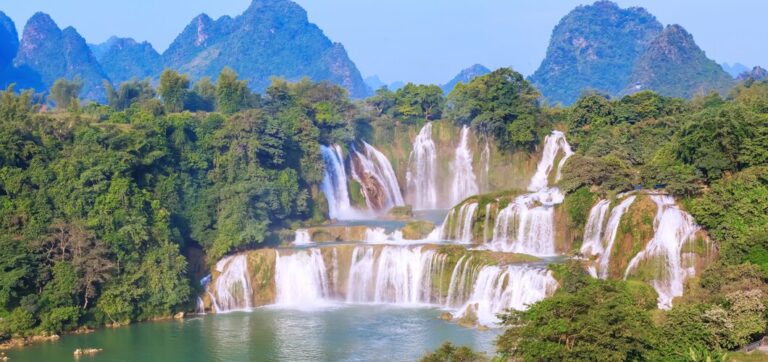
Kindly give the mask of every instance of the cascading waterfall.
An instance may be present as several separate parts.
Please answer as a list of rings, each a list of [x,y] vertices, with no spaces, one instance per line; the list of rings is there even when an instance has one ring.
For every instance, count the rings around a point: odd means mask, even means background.
[[[508,309],[521,310],[527,309],[529,305],[543,299],[558,286],[550,271],[523,266],[485,266],[480,269],[472,290],[472,294],[461,309],[453,315],[458,318],[472,314],[476,317],[478,324],[486,326],[496,326],[502,321],[496,316]]]
[[[542,190],[548,187],[551,173],[554,167],[557,156],[561,151],[564,154],[557,166],[554,182],[558,182],[561,176],[561,170],[567,159],[573,155],[573,152],[565,137],[564,133],[559,131],[554,131],[545,138],[545,143],[542,155],[542,158],[538,164],[536,172],[532,178],[527,190],[535,192]]]
[[[373,247],[365,247],[361,246],[354,249],[347,287],[347,302],[356,303],[369,303],[423,304],[432,302],[432,286],[431,279],[433,271],[433,264],[436,260],[436,254],[434,250],[425,250],[421,247],[410,248],[386,246],[376,256]]]
[[[276,297],[276,304],[280,306],[286,306],[302,308],[310,308],[325,305],[331,296],[326,267],[319,248],[314,248],[309,250],[297,251],[290,255],[281,256],[277,251],[275,271]]]
[[[455,205],[470,196],[478,194],[479,190],[473,168],[472,163],[472,153],[469,144],[469,136],[471,131],[468,126],[463,126],[461,133],[461,140],[455,151],[455,158],[452,165],[453,179],[451,186],[450,199],[451,205]]]
[[[665,195],[652,195],[651,198],[657,206],[657,211],[654,223],[654,235],[643,250],[636,255],[630,262],[625,273],[625,279],[636,269],[642,261],[657,260],[661,263],[657,269],[657,276],[651,283],[658,294],[658,308],[663,309],[671,309],[673,298],[683,295],[684,281],[689,277],[695,274],[695,270],[692,266],[687,268],[683,264],[682,248],[685,244],[694,240],[699,228],[695,223],[691,215],[683,211],[677,206],[673,197]]]
[[[490,156],[491,158],[490,142],[487,135],[485,137],[485,145],[481,153],[481,158],[480,156],[482,168],[481,177],[481,192],[488,192],[490,189]]]
[[[293,242],[291,243],[295,246],[300,246],[309,245],[313,244],[311,237],[308,230],[306,229],[297,229],[295,232],[295,237]]]
[[[222,258],[216,265],[216,271],[220,273],[216,280],[214,292],[215,298],[212,298],[214,302],[214,310],[218,313],[235,310],[247,310],[251,309],[252,290],[248,276],[247,259],[243,254]]]
[[[472,228],[475,215],[478,205],[477,203],[465,203],[459,208],[457,213],[455,208],[449,211],[441,227],[440,238],[442,240],[453,240],[468,244],[473,242],[473,235]]]
[[[413,149],[409,157],[408,170],[406,176],[407,186],[407,190],[406,194],[411,205],[416,209],[435,209],[437,206],[436,174],[437,166],[437,157],[435,144],[432,139],[432,123],[428,122],[421,130],[413,142]]]
[[[604,251],[600,255],[598,260],[599,272],[599,277],[605,280],[608,276],[610,259],[620,223],[623,216],[635,200],[636,196],[632,195],[627,197],[617,206],[611,211],[603,236]]]
[[[380,303],[402,305],[427,305],[438,306],[454,311],[457,318],[470,312],[476,313],[481,324],[492,326],[497,322],[490,316],[509,308],[521,309],[551,293],[557,285],[544,268],[515,265],[500,265],[488,266],[470,254],[465,254],[454,264],[449,264],[449,256],[427,246],[357,245],[345,257],[334,247],[284,251],[276,249],[274,263],[274,305],[281,308],[312,309],[338,303]],[[252,308],[251,298],[263,291],[253,292],[248,280],[248,267],[246,253],[224,259],[216,265],[220,272],[208,287],[214,309],[217,313]]]
[[[369,144],[363,141],[364,150],[359,151],[352,145],[353,152],[355,157],[353,162],[352,173],[353,178],[362,185],[362,189],[366,200],[367,205],[370,210],[386,210],[394,206],[403,206],[404,202],[394,170],[386,156]]]
[[[529,194],[519,196],[505,208],[498,213],[493,231],[493,239],[484,246],[492,250],[520,253],[542,256],[556,255],[555,246],[554,209],[553,205],[562,203],[564,196],[556,187]]]
[[[402,231],[396,230],[388,234],[384,228],[368,228],[365,233],[364,242],[373,244],[378,243],[401,243],[406,241],[403,238]]]
[[[599,200],[597,204],[591,208],[585,228],[582,245],[579,252],[584,255],[601,255],[604,250],[602,242],[602,238],[604,225],[606,219],[610,204],[609,200]]]
[[[349,193],[347,183],[347,175],[344,165],[342,149],[339,145],[327,146],[321,145],[321,154],[323,158],[325,167],[325,174],[320,186],[321,190],[324,194],[328,202],[329,213],[330,219],[342,219],[355,218],[359,216],[356,210],[351,206]]]

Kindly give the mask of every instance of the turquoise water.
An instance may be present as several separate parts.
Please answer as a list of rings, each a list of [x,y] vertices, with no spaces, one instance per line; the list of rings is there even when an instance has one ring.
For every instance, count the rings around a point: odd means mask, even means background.
[[[403,308],[378,305],[350,306],[311,311],[284,310],[272,308],[262,308],[249,312],[193,317],[185,320],[139,324],[123,328],[101,330],[87,335],[65,336],[56,342],[35,345],[9,352],[10,361],[74,361],[73,352],[76,348],[103,348],[103,352],[91,357],[81,357],[79,361],[125,362],[130,361],[315,361],[412,361],[447,341],[485,351],[493,351],[493,342],[500,331],[480,331],[462,328],[455,324],[439,320],[440,309],[418,308]]]

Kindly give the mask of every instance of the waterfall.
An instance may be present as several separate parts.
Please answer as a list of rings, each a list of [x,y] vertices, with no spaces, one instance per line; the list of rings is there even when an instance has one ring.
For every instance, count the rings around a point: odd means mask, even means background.
[[[604,225],[607,214],[610,204],[609,200],[599,200],[597,204],[591,208],[585,228],[582,245],[579,252],[584,255],[601,255],[604,251],[602,243],[602,237]]]
[[[482,168],[481,179],[481,186],[482,192],[490,192],[490,156],[491,158],[490,142],[487,135],[485,137],[485,145],[481,153],[481,158],[480,156]]]
[[[492,240],[485,247],[492,250],[543,256],[555,255],[554,205],[562,203],[564,196],[556,187],[533,193],[519,196],[505,208],[498,213],[494,227]]]
[[[463,126],[461,133],[461,140],[455,151],[455,158],[452,166],[453,178],[450,195],[451,205],[456,205],[466,198],[479,193],[478,187],[472,164],[472,153],[469,147],[469,136],[471,131],[468,126]]]
[[[364,242],[369,243],[401,243],[405,242],[402,235],[402,231],[396,230],[391,233],[387,233],[384,228],[367,228],[365,234]]]
[[[400,206],[404,205],[403,199],[394,170],[386,156],[369,144],[363,141],[364,148],[362,152],[357,150],[353,144],[351,147],[354,153],[352,172],[353,177],[362,187],[368,208],[372,210],[387,210],[394,206]]]
[[[372,247],[359,246],[354,249],[347,287],[347,302],[356,303],[364,302],[406,304],[423,304],[432,302],[432,284],[433,264],[436,259],[436,253],[432,250],[425,250],[421,247],[412,248],[388,246],[383,247],[377,257]]]
[[[295,246],[299,246],[308,245],[312,244],[311,237],[308,230],[306,229],[297,229],[295,232],[295,237],[293,242],[291,243]]]
[[[205,309],[205,307],[203,299],[199,297],[197,297],[196,302],[195,314],[204,315],[206,314]]]
[[[487,244],[489,241],[489,237],[488,233],[490,229],[489,227],[490,221],[491,205],[489,202],[486,206],[485,211],[485,215],[483,227],[483,244]]]
[[[347,182],[347,176],[344,165],[342,150],[339,145],[334,145],[330,147],[322,145],[320,146],[325,168],[325,174],[320,186],[321,190],[324,194],[328,202],[329,215],[331,219],[341,219],[354,218],[358,216],[356,211],[351,206]]]
[[[654,223],[654,235],[643,250],[636,255],[630,262],[625,273],[625,279],[637,268],[640,262],[653,259],[661,261],[660,268],[656,270],[657,276],[651,283],[658,294],[658,308],[663,309],[671,309],[673,298],[683,295],[685,278],[695,273],[695,269],[683,267],[682,249],[685,244],[695,239],[695,235],[699,230],[691,215],[680,209],[676,204],[674,198],[664,195],[652,195],[651,198],[657,206],[657,211]]]
[[[490,326],[496,326],[501,322],[497,315],[508,309],[521,310],[527,309],[529,305],[543,299],[557,287],[557,283],[549,271],[523,266],[484,266],[480,271],[472,289],[471,295],[462,308],[453,315],[458,319],[474,313],[479,325]]]
[[[213,291],[212,297],[215,313],[220,313],[235,310],[248,310],[252,307],[251,302],[253,293],[248,276],[247,259],[244,254],[224,257],[216,265],[216,271],[220,273],[216,279],[215,287]]]
[[[478,204],[476,203],[465,203],[460,206],[456,212],[456,208],[450,210],[441,227],[440,240],[453,240],[468,244],[473,242],[473,223]]]
[[[435,144],[432,139],[432,123],[428,122],[421,130],[413,142],[413,149],[409,157],[408,171],[406,175],[407,187],[407,194],[409,201],[415,209],[435,209],[437,206],[436,174],[437,166],[437,157]]]
[[[439,306],[455,312],[453,316],[462,317],[475,312],[481,325],[493,326],[496,321],[492,316],[509,308],[521,309],[551,293],[557,285],[545,268],[516,265],[489,265],[482,256],[477,257],[472,253],[466,253],[453,262],[448,254],[427,246],[385,246],[357,245],[352,248],[351,253],[342,253],[339,247],[317,248],[274,252],[274,306],[297,309],[311,309],[341,303],[354,304],[367,303],[405,305],[424,305]],[[218,272],[208,289],[214,311],[218,313],[252,308],[253,298],[271,291],[271,285],[261,280],[255,293],[248,282],[247,253],[223,258],[216,266]],[[260,271],[270,271],[263,265],[252,265]]]
[[[532,178],[528,188],[529,191],[538,191],[546,188],[549,184],[549,180],[552,169],[553,170],[557,155],[562,151],[563,156],[558,164],[554,181],[557,182],[561,176],[561,169],[567,160],[574,154],[563,133],[559,131],[554,131],[545,138],[545,143],[542,155],[542,158],[538,164],[536,172]]]
[[[277,251],[275,270],[276,300],[276,305],[303,308],[310,308],[325,305],[331,296],[326,267],[319,248],[315,248],[308,250],[296,251],[290,255],[283,256]]]
[[[611,211],[605,230],[603,237],[603,245],[605,245],[604,251],[600,256],[598,260],[599,268],[599,276],[604,279],[608,277],[608,272],[610,259],[617,234],[619,225],[623,216],[635,200],[636,196],[632,195],[627,197],[617,206]]]

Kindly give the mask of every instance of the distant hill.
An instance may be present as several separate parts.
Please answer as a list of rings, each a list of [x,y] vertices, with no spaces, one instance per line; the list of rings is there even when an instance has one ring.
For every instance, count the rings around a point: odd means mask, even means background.
[[[705,53],[696,44],[692,35],[678,25],[670,25],[650,44],[648,48],[638,60],[630,77],[626,93],[631,93],[649,89],[667,96],[690,98],[698,94],[705,94],[711,91],[715,91],[726,94],[734,84],[733,78],[716,62],[706,57]]]
[[[768,79],[768,71],[760,66],[756,66],[751,70],[742,72],[737,78],[740,81],[744,81],[750,79],[757,81],[760,81]]]
[[[732,65],[728,63],[722,63],[721,65],[724,71],[725,71],[735,78],[739,76],[741,74],[745,72],[749,72],[751,70],[745,65],[737,62]]]
[[[382,87],[386,86],[390,91],[395,91],[405,86],[405,82],[400,81],[396,81],[388,84],[381,80],[377,75],[373,75],[365,78],[365,82],[369,89],[374,92]]]
[[[103,46],[98,46],[98,60],[106,73],[113,82],[117,84],[133,79],[141,79],[157,77],[162,72],[163,68],[162,59],[159,53],[147,42],[138,43],[134,39],[128,38],[117,38],[113,37]],[[91,45],[91,50],[95,47]]]
[[[289,80],[298,80],[306,76],[316,81],[326,80],[347,88],[353,97],[365,97],[369,92],[358,70],[341,44],[331,42],[315,24],[309,23],[305,10],[293,2],[286,0],[254,0],[250,6],[242,15],[232,18],[227,16],[214,20],[204,14],[195,18],[174,41],[162,56],[167,66],[189,74],[194,80],[207,76],[215,78],[224,67],[231,67],[255,89],[260,91],[269,86],[271,76],[282,76]]]
[[[548,100],[554,103],[572,104],[586,90],[594,90],[612,95],[618,94],[625,89],[636,61],[649,45],[663,30],[662,24],[657,21],[655,17],[642,8],[634,8],[622,9],[611,1],[599,1],[591,5],[578,7],[565,16],[554,29],[546,55],[539,68],[530,78]]]
[[[441,86],[443,92],[447,94],[451,92],[455,87],[458,83],[462,83],[467,84],[473,79],[479,76],[485,75],[491,72],[491,70],[484,66],[479,64],[476,64],[468,68],[464,69],[451,80],[447,83]]]
[[[530,79],[550,102],[556,103],[571,104],[585,91],[595,91],[616,97],[642,90],[652,90],[668,96],[687,97],[710,91],[726,92],[733,84],[733,77],[724,71],[722,67],[710,59],[696,44],[691,35],[678,25],[663,27],[655,17],[642,8],[635,7],[623,9],[611,1],[599,1],[591,5],[578,7],[565,16],[554,29],[546,56],[541,65]]]
[[[88,45],[74,28],[60,29],[48,15],[38,12],[27,23],[20,43],[12,20],[0,11],[0,86],[16,82],[20,88],[32,88],[45,93],[57,78],[80,79],[84,86],[82,97],[101,101],[105,99],[103,81],[108,80],[116,84],[134,78],[158,78],[163,68],[171,68],[190,75],[193,81],[208,75],[215,79],[224,67],[231,67],[257,91],[262,91],[270,84],[272,76],[279,76],[294,81],[307,77],[315,81],[327,81],[345,87],[353,97],[364,97],[371,94],[356,66],[349,58],[343,46],[328,39],[316,25],[310,23],[303,8],[290,0],[255,0],[242,15],[233,18],[225,16],[215,21],[204,14],[197,17],[185,28],[161,57],[149,43],[114,37],[102,44]]]
[[[78,78],[83,84],[83,90],[81,96],[88,99],[105,100],[105,92],[102,81],[109,80],[84,40],[74,28],[70,27],[61,30],[47,14],[37,12],[27,23],[24,30],[18,52],[14,61],[16,67],[27,73],[28,77],[22,83],[41,89],[47,89],[59,78],[73,79]]]

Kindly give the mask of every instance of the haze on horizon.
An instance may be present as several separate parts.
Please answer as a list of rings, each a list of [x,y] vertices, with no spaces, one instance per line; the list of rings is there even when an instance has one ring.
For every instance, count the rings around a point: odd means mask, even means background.
[[[579,0],[536,2],[493,0],[479,0],[471,2],[427,0],[414,3],[404,0],[377,1],[369,0],[294,0],[307,10],[310,21],[318,25],[333,41],[342,43],[364,76],[377,75],[385,82],[402,81],[439,84],[446,82],[462,69],[478,62],[492,69],[508,65],[528,76],[538,67],[545,54],[552,30],[561,18],[576,6],[594,2]],[[91,43],[101,43],[113,35],[148,41],[162,53],[193,17],[203,12],[215,18],[225,15],[236,16],[247,8],[252,0],[235,0],[213,4],[204,0],[125,1],[75,0],[64,2],[53,0],[0,0],[0,9],[13,19],[21,35],[26,20],[37,11],[48,12],[61,27],[73,26]],[[718,62],[739,63],[749,66],[768,64],[768,47],[758,46],[768,35],[768,28],[754,26],[762,23],[762,17],[768,10],[768,3],[758,0],[735,0],[727,4],[714,0],[616,0],[621,7],[643,6],[664,24],[680,24],[690,32],[707,55]]]

